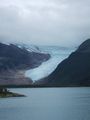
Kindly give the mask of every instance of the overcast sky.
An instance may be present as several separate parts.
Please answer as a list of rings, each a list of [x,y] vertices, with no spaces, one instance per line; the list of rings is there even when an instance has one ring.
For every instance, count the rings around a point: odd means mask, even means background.
[[[90,0],[0,0],[0,41],[7,42],[7,41],[12,42],[25,42],[33,44],[55,45],[66,46],[76,46],[86,39],[90,37]]]

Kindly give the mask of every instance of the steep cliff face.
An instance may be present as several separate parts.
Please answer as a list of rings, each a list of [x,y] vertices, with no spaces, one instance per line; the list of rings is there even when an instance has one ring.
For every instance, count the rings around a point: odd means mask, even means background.
[[[32,83],[32,80],[29,79],[24,77],[24,71],[28,69],[31,69],[37,67],[43,62],[49,59],[50,57],[50,55],[48,54],[46,54],[38,52],[31,51],[31,52],[27,50],[23,47],[24,48],[21,48],[17,46],[12,44],[8,45],[1,43],[0,44],[0,82],[1,86],[3,84],[28,84]]]
[[[77,50],[71,54],[68,58],[61,62],[52,74],[45,78],[37,82],[36,84],[40,85],[53,86],[90,86],[90,39],[87,40],[81,44]]]

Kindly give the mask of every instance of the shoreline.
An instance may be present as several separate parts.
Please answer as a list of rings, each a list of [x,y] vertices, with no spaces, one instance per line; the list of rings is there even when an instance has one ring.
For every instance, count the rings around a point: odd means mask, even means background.
[[[15,97],[27,97],[25,95],[17,93],[11,92],[3,92],[1,93],[0,94],[0,98],[4,98]]]
[[[6,89],[11,88],[55,88],[59,87],[57,88],[68,87],[90,87],[90,85],[60,85],[62,86],[58,85],[59,86],[55,85],[56,86],[52,85],[35,85],[31,84],[33,85],[0,85],[0,88],[8,88]]]

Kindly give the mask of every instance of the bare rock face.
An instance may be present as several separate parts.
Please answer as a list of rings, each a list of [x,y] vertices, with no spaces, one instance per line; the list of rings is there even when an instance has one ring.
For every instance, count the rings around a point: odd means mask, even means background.
[[[52,74],[45,78],[39,81],[38,80],[36,84],[38,85],[53,86],[90,86],[90,39],[89,39],[87,40],[81,44],[77,50],[71,54],[68,58],[61,62]]]
[[[15,69],[34,68],[38,66],[43,62],[49,59],[50,57],[50,55],[48,54],[39,53],[31,52],[28,51],[24,48],[20,48],[12,44],[8,45],[7,45],[0,43],[0,70]]]
[[[0,85],[11,84],[20,84],[18,85],[23,84],[32,84],[32,80],[31,80],[28,78],[27,78],[24,76],[25,70],[31,69],[39,66],[42,62],[46,61],[51,57],[49,56],[51,55],[42,53],[38,52],[40,53],[36,52],[32,52],[31,50],[31,52],[24,48],[20,48],[17,46],[12,44],[8,45],[1,43],[0,44]]]
[[[10,71],[2,71],[0,74],[0,85],[29,85],[33,83],[33,82],[30,78],[26,78],[24,74],[26,72],[23,70],[13,70],[15,71],[12,70]]]

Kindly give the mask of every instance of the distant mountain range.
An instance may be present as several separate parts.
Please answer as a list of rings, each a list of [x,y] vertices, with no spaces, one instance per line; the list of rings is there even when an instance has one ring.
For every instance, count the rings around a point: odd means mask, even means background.
[[[90,86],[90,39],[87,40],[81,44],[75,52],[71,53],[71,54],[68,58],[61,62],[52,74],[51,74],[47,77],[36,82],[35,85],[44,86]]]
[[[39,66],[42,62],[47,61],[50,57],[50,55],[45,53],[41,53],[38,49],[37,47],[36,49],[35,47],[35,51],[31,49],[27,50],[25,47],[21,46],[17,46],[13,44],[8,45],[1,43],[0,44],[0,85],[13,84],[11,85],[16,84],[21,84],[19,85],[26,84],[31,84],[32,82],[33,81],[28,78],[25,78],[24,74],[25,72],[25,70],[31,69]],[[38,50],[40,52],[37,52]],[[37,49],[37,51],[36,50]]]

